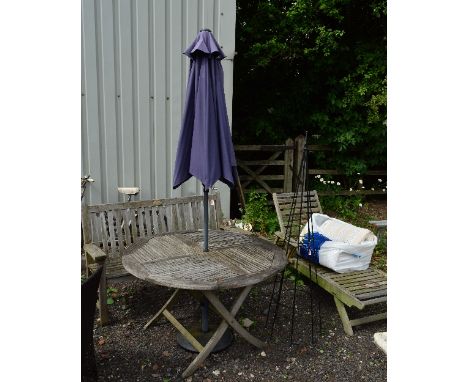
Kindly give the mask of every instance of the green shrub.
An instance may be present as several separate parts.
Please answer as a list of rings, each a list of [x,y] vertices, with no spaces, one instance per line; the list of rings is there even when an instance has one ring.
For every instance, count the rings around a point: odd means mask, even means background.
[[[356,218],[359,209],[362,205],[362,198],[359,196],[352,196],[328,195],[326,196],[322,196],[320,199],[323,211],[328,214],[331,212],[335,214],[344,220],[352,220]]]
[[[269,234],[272,234],[279,229],[279,224],[274,209],[268,205],[267,194],[254,192],[248,192],[244,213],[242,217],[243,221],[252,225],[253,231]]]

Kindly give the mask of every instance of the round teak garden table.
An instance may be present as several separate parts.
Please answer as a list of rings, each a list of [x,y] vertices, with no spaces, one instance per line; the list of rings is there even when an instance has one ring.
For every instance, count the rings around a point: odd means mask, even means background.
[[[213,350],[229,326],[250,343],[260,348],[266,344],[253,336],[234,318],[253,286],[282,270],[287,264],[286,254],[282,249],[267,241],[254,236],[226,230],[209,230],[209,252],[203,252],[203,232],[170,233],[142,239],[128,247],[122,259],[123,265],[128,272],[141,279],[160,285],[177,289],[155,316],[145,325],[145,329],[163,314],[199,353],[182,375],[183,378],[189,377]],[[204,347],[168,310],[181,289],[201,292],[223,320]],[[230,310],[221,303],[215,292],[222,289],[243,288]]]
[[[253,286],[280,271],[287,265],[287,259],[283,250],[270,242],[253,236],[231,231],[211,230],[209,234],[209,252],[203,252],[203,232],[170,233],[142,239],[129,246],[122,259],[123,265],[128,272],[141,279],[160,285],[177,289],[155,316],[145,325],[145,329],[163,314],[199,353],[182,375],[183,379],[190,376],[210,354],[229,326],[252,345],[262,348],[265,344],[245,330],[235,317]],[[201,292],[223,320],[204,347],[170,312],[169,309],[181,289]],[[243,288],[229,311],[221,302],[214,291],[222,289],[232,289]]]

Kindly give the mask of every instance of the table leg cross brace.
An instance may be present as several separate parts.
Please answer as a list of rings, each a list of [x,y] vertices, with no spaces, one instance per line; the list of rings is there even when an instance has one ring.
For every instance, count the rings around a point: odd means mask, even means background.
[[[266,344],[253,336],[245,329],[243,328],[235,318],[235,316],[239,310],[253,286],[247,286],[242,291],[234,303],[230,312],[226,309],[215,294],[210,291],[202,291],[215,310],[223,319],[211,338],[184,372],[181,377],[186,378],[192,374],[202,363],[208,356],[222,337],[229,325],[242,337],[250,343],[257,347],[261,348],[265,346]]]

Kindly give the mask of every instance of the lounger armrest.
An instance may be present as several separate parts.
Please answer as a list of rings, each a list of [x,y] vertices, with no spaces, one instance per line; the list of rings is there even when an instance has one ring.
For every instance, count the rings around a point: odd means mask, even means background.
[[[274,233],[280,240],[285,241],[285,234],[282,232],[278,231]],[[292,238],[289,238],[289,244],[294,247],[297,248],[298,244],[296,239]]]
[[[84,249],[85,253],[89,255],[95,262],[102,262],[107,258],[107,254],[100,248],[94,244],[90,243],[91,244],[84,244]]]
[[[284,240],[284,233],[280,231],[276,231],[275,233],[275,237],[276,235],[279,239]]]

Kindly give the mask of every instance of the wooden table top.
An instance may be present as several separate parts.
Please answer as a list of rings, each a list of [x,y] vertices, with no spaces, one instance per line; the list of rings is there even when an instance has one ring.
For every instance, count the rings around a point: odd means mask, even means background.
[[[254,236],[226,230],[209,230],[209,252],[203,252],[203,231],[164,234],[149,238],[144,238],[128,247],[122,259],[123,266],[130,273],[139,278],[160,285],[168,287],[193,290],[212,290],[237,288],[255,284],[262,281],[284,268],[288,262],[284,250],[267,241]]]

